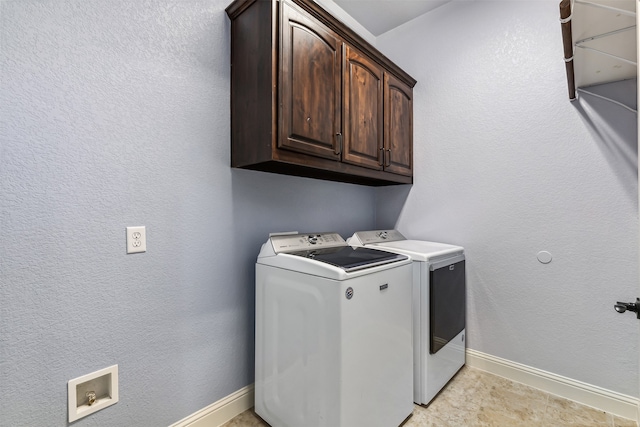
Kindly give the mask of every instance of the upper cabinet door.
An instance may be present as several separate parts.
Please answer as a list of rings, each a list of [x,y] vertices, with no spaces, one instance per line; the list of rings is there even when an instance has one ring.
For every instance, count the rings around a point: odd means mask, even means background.
[[[345,93],[345,132],[343,161],[357,165],[375,169],[382,169],[383,127],[383,70],[379,65],[360,53],[352,47],[347,45],[344,75]]]
[[[317,21],[312,21],[287,2],[282,2],[281,46],[280,53],[281,57],[280,104],[281,111],[279,147],[327,158],[339,160],[341,152],[342,115],[341,106],[342,93],[341,88],[342,42],[337,35]]]
[[[412,95],[412,88],[402,82],[390,74],[385,73],[385,97],[384,101],[385,115],[385,137],[384,146],[385,154],[384,159],[385,171],[408,176],[412,175],[413,120]]]

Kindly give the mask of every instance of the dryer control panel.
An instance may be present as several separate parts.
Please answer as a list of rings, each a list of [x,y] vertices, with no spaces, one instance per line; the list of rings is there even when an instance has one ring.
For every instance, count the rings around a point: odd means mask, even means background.
[[[364,245],[375,243],[389,242],[393,241],[406,240],[406,239],[399,231],[395,230],[375,230],[371,231],[364,231],[356,232],[353,237],[358,239],[361,244]]]
[[[270,237],[271,243],[275,253],[283,253],[301,251],[310,249],[329,248],[335,247],[348,246],[345,240],[337,233],[332,232],[330,233],[319,233],[297,234],[274,235]]]

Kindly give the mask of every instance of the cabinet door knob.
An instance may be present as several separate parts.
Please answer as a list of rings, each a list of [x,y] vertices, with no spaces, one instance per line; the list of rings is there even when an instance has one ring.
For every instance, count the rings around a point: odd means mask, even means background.
[[[379,150],[380,152],[378,158],[378,162],[380,166],[384,166],[385,149],[382,147],[380,147]]]
[[[386,151],[388,152],[387,162],[388,163],[384,166],[389,167],[391,163],[391,149],[387,149]]]

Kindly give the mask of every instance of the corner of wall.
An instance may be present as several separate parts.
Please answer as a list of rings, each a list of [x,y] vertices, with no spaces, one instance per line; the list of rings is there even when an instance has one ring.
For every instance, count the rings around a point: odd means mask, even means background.
[[[377,38],[356,20],[337,4],[332,0],[313,0],[357,33],[373,46],[377,46]]]

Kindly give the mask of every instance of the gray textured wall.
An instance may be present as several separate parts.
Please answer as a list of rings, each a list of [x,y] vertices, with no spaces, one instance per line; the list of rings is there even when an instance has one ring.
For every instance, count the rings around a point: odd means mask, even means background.
[[[73,425],[168,425],[253,382],[253,263],[267,232],[283,230],[335,230],[347,236],[357,229],[397,226],[409,236],[465,245],[469,259],[469,347],[626,394],[637,395],[637,329],[632,317],[616,315],[611,306],[615,299],[632,299],[637,293],[637,177],[635,116],[586,96],[577,105],[567,102],[556,2],[454,2],[376,40],[381,49],[419,80],[415,93],[415,185],[378,189],[229,169],[229,154],[229,24],[223,10],[228,1],[115,1],[1,1],[0,13],[0,426],[66,426],[66,381],[118,362],[120,369],[120,402]],[[148,253],[125,255],[124,229],[132,225],[147,225]],[[552,251],[555,261],[544,267],[534,257],[538,250]]]
[[[254,261],[261,245],[272,230],[337,231],[344,235],[374,226],[374,189],[365,187],[229,169],[229,22],[224,11],[228,0],[92,0],[0,1],[1,78],[0,111],[0,426],[63,426],[67,424],[66,381],[113,364],[119,364],[120,402],[73,424],[80,426],[166,426],[253,382]],[[147,253],[125,255],[125,226],[147,226]]]
[[[468,346],[473,349],[632,396],[638,396],[638,322],[630,315],[617,315],[612,306],[616,300],[633,300],[638,294],[637,128],[635,113],[587,95],[574,103],[568,102],[557,1],[452,2],[377,39],[378,47],[418,80],[415,90],[415,183],[409,191],[378,190],[378,227],[396,227],[410,237],[459,244],[466,248],[468,260]],[[550,251],[555,259],[547,266],[538,262],[535,255],[542,250]],[[635,100],[635,82],[629,82],[624,90]]]

